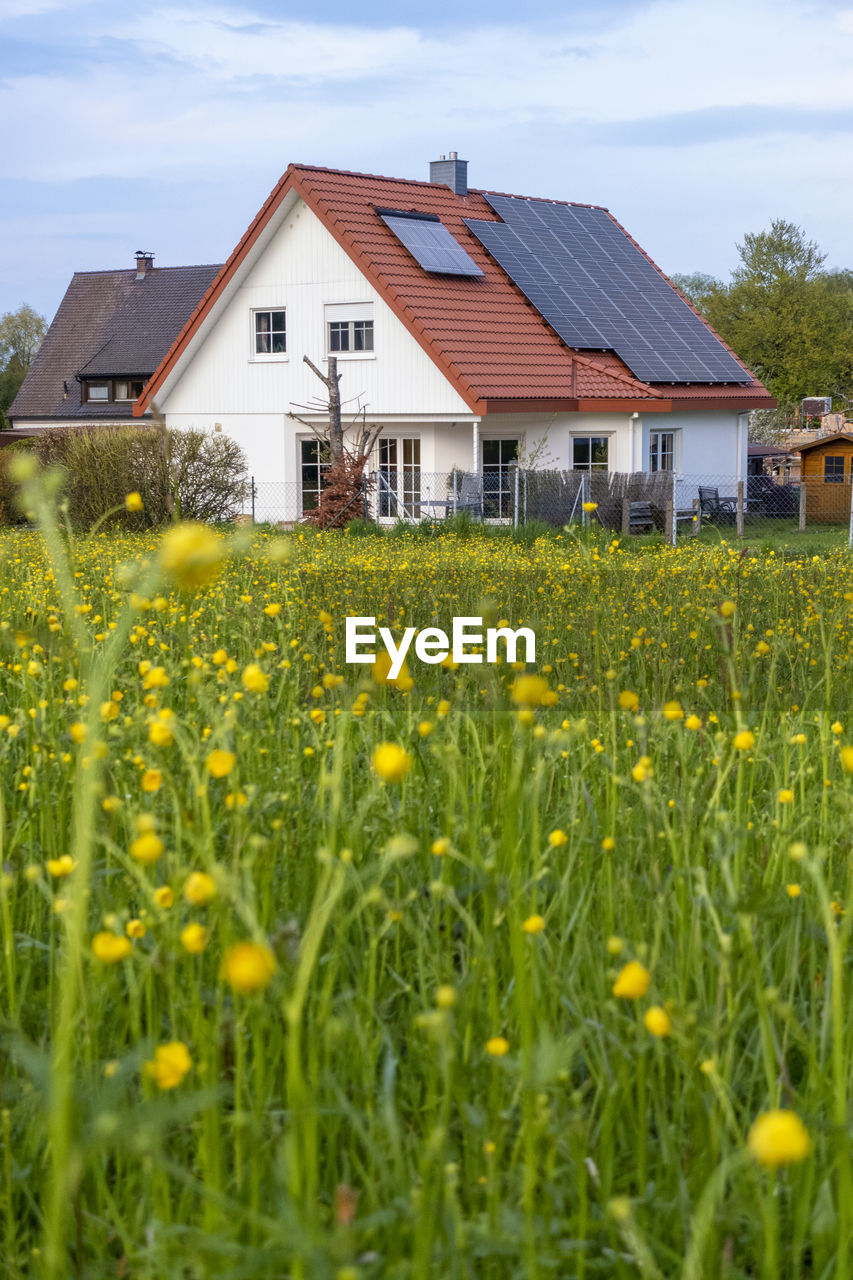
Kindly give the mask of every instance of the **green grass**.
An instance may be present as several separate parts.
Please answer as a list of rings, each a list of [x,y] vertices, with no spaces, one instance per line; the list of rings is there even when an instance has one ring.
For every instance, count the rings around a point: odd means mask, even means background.
[[[48,536],[9,534],[0,541],[0,753],[3,771],[1,1232],[4,1275],[62,1277],[395,1278],[848,1276],[853,1195],[850,1158],[851,1014],[851,782],[839,749],[853,738],[850,670],[853,558],[843,549],[804,562],[699,537],[673,549],[557,533],[526,542],[465,529],[443,536],[257,535],[235,544],[218,580],[182,596],[158,565],[157,538],[105,535],[74,543],[50,531],[48,504],[37,497]],[[374,614],[397,633],[469,614],[535,628],[541,684],[525,705],[507,665],[421,666],[393,687],[342,661],[345,613]],[[755,1117],[774,1106],[796,1111],[811,1133],[812,1155],[776,1173],[758,1167],[745,1146]],[[240,996],[221,975],[228,948],[249,938],[273,951],[277,970],[265,990]],[[184,1042],[193,1066],[176,1088],[162,1091],[143,1069],[156,1045]],[[99,964],[90,945],[98,930],[124,936],[130,920],[145,928],[121,962]],[[380,742],[401,744],[412,764],[402,782],[381,782],[370,762]],[[619,968],[632,959],[650,972],[649,992],[635,1000],[612,995]],[[130,855],[143,818],[152,821],[166,849],[150,867]],[[218,892],[206,907],[186,902],[182,890],[193,869],[212,875]],[[217,780],[204,765],[214,748],[234,753],[234,770]],[[650,1006],[667,1010],[672,1034],[658,1039],[643,1024]],[[201,954],[187,953],[180,934],[193,921],[209,931]],[[149,730],[166,709],[174,742],[156,747]],[[51,877],[45,863],[69,853],[77,864],[68,877]],[[255,663],[270,681],[254,693],[241,675]],[[175,903],[159,906],[154,891],[169,886]]]

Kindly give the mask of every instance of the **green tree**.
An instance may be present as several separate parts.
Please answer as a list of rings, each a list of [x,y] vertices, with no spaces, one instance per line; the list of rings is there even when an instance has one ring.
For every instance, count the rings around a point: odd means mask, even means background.
[[[16,310],[0,316],[0,430],[9,426],[6,413],[23,381],[47,329],[47,320],[26,303]]]
[[[743,243],[737,246],[740,260],[729,284],[710,291],[704,301],[703,313],[720,335],[781,402],[792,406],[808,395],[829,394],[842,400],[853,393],[853,272],[822,270],[825,257],[815,242],[807,240],[803,229],[791,223],[777,218],[768,231],[745,235]]]
[[[676,273],[669,276],[670,280],[689,300],[703,315],[709,298],[717,291],[725,289],[725,285],[714,277],[706,273],[697,271],[690,273]]]

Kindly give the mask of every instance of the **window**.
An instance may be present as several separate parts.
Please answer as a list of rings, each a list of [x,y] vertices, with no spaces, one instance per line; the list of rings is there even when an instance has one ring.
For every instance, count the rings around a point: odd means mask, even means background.
[[[104,403],[115,402],[129,402],[135,400],[142,393],[146,379],[118,379],[93,382],[83,382],[82,387],[82,397],[84,401]]]
[[[131,380],[117,380],[114,384],[114,400],[118,402],[125,401],[135,400],[142,392],[144,385],[143,381]]]
[[[319,504],[320,495],[325,483],[325,476],[330,464],[328,446],[316,440],[301,440],[300,446],[302,513],[316,509]]]
[[[379,438],[379,476],[377,492],[379,518],[421,519],[421,443],[419,438]]]
[[[374,351],[373,303],[354,303],[352,304],[327,304],[325,308],[327,354],[331,355],[358,358],[371,357]]]
[[[673,472],[675,465],[675,433],[652,431],[650,435],[649,468],[650,472]]]
[[[599,437],[589,436],[574,436],[572,442],[572,469],[591,472],[608,470],[609,440],[606,436]]]
[[[843,483],[844,477],[844,456],[826,455],[824,459],[824,479],[826,483]]]
[[[514,491],[513,465],[517,466],[518,454],[518,439],[483,439],[482,444],[483,503],[483,514],[485,518],[502,519],[511,517]]]
[[[286,313],[284,309],[258,310],[254,312],[254,350],[255,356],[279,356],[286,353]]]
[[[329,353],[334,354],[341,352],[373,352],[373,320],[355,320],[353,321],[329,321],[328,347]]]

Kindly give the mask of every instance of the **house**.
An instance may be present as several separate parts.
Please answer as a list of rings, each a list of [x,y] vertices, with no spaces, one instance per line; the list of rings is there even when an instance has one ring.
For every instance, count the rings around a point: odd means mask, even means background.
[[[203,266],[154,268],[152,254],[138,251],[134,269],[75,273],[54,319],[8,412],[13,427],[22,433],[50,427],[101,425],[133,421],[133,405],[221,268],[221,264]]]
[[[748,412],[776,403],[605,208],[469,189],[466,163],[452,153],[430,165],[430,181],[412,181],[291,164],[153,371],[133,406],[134,416],[162,412],[170,426],[222,430],[242,444],[261,499],[273,510],[272,484],[292,490],[295,517],[317,503],[325,461],[314,430],[326,421],[324,389],[303,359],[337,359],[345,411],[363,408],[369,422],[382,428],[372,461],[386,493],[395,497],[379,514],[419,510],[418,500],[457,471],[480,476],[491,494],[489,515],[507,514],[514,463],[535,457],[539,465],[588,475],[650,471],[736,480],[746,475]],[[94,371],[106,377],[103,358]]]
[[[850,518],[851,504],[851,487],[853,483],[853,428],[800,444],[798,448],[801,458],[801,477],[806,489],[806,522],[827,523],[844,523]]]

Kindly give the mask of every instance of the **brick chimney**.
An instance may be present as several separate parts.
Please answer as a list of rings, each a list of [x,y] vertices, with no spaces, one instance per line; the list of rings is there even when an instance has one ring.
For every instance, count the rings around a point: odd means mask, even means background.
[[[153,268],[154,254],[146,251],[137,250],[135,255],[136,261],[136,281],[143,280]]]
[[[451,151],[446,157],[442,155],[438,160],[430,163],[430,182],[449,186],[454,193],[461,196],[467,196],[468,192],[467,170],[468,162],[459,159],[456,151]]]

